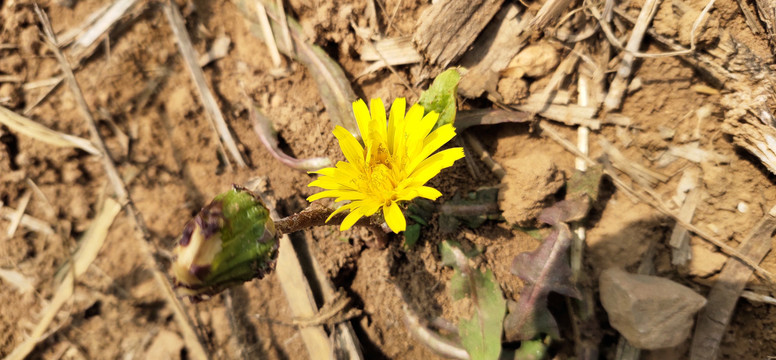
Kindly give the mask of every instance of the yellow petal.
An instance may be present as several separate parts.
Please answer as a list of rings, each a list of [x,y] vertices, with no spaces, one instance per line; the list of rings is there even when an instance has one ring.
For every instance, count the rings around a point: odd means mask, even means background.
[[[390,117],[388,122],[387,141],[388,145],[388,149],[392,154],[394,149],[393,145],[398,129],[399,125],[403,125],[404,121],[404,117],[406,109],[406,102],[405,98],[396,98],[393,103],[390,110]],[[402,130],[403,133],[403,127]]]
[[[376,98],[371,100],[370,104],[371,118],[370,128],[370,132],[375,134],[379,137],[379,141],[383,142],[387,141],[387,136],[386,132],[387,126],[385,106],[380,98]],[[370,136],[376,136],[371,134],[370,134]]]
[[[423,107],[415,103],[409,110],[404,120],[397,125],[396,132],[394,136],[394,143],[392,153],[396,159],[401,159],[406,154],[407,142],[408,140],[407,135],[415,124],[421,121],[423,114]]]
[[[341,179],[334,177],[322,176],[308,184],[308,187],[318,187],[331,190],[351,190],[355,191],[356,189],[348,184],[346,179]]]
[[[356,179],[361,175],[361,171],[353,164],[346,162],[340,161],[336,163],[336,168],[342,172],[342,176],[352,179]]]
[[[343,127],[338,125],[335,128],[333,132],[339,143],[344,155],[349,162],[357,166],[362,166],[364,159],[364,149],[358,142],[352,134]]]
[[[409,151],[407,155],[411,158],[417,155],[417,154],[421,149],[425,139],[438,120],[439,114],[433,111],[427,114],[416,124],[410,123],[411,130],[409,135],[408,144]]]
[[[355,209],[350,212],[345,218],[341,224],[340,229],[340,231],[344,231],[350,229],[362,216],[362,215],[358,209]]]
[[[329,216],[326,220],[325,222],[327,223],[328,221],[336,215],[347,210],[350,210],[352,207],[352,203],[348,204],[347,204],[340,207],[334,211]]]
[[[417,188],[418,194],[418,196],[424,198],[432,200],[435,200],[443,194],[436,189],[431,187],[425,186],[421,186]]]
[[[335,171],[336,171],[336,168],[332,167],[329,167],[321,169],[314,171],[308,171],[308,174],[318,174],[328,176],[333,176]]]
[[[361,99],[360,99],[352,103],[355,118],[363,141],[367,146],[367,139],[369,135],[370,131],[370,126],[371,119],[370,114],[365,102]]]
[[[409,177],[411,183],[408,185],[422,185],[435,176],[443,169],[452,166],[455,161],[464,157],[463,148],[458,147],[458,148],[447,149],[435,154],[421,162]]]
[[[391,229],[394,233],[398,233],[406,229],[406,220],[400,208],[396,202],[391,202],[389,206],[384,206],[383,209],[384,215],[386,222]]]
[[[419,164],[446,143],[450,141],[455,135],[455,129],[451,124],[447,124],[438,128],[423,140],[423,145],[421,149],[417,154],[413,154],[412,160],[410,162],[407,167],[407,172],[412,173]]]
[[[314,194],[306,199],[311,202],[317,200],[328,197],[335,198],[344,198],[350,200],[360,199],[366,196],[362,193],[357,191],[343,190],[327,190]]]

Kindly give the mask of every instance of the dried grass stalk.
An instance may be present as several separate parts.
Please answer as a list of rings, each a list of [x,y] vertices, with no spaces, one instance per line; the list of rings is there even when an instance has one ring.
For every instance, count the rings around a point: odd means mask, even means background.
[[[54,234],[54,231],[50,224],[42,220],[33,217],[29,215],[23,215],[20,220],[20,225],[28,229],[41,233],[45,235],[49,235]],[[0,218],[10,221],[14,218],[14,214],[16,213],[16,210],[7,206],[2,206],[4,207],[0,207]]]
[[[609,92],[604,101],[604,109],[609,111],[620,108],[623,96],[627,87],[629,78],[633,69],[633,64],[636,58],[634,54],[638,52],[645,33],[658,9],[659,0],[646,0],[637,19],[630,37],[625,49],[627,51],[624,55],[616,75],[610,86]]]
[[[48,128],[36,122],[14,112],[4,107],[0,106],[0,123],[15,131],[47,144],[60,147],[71,147],[80,149],[94,155],[100,155],[102,154],[89,140],[55,131]]]
[[[423,58],[417,51],[413,45],[410,37],[398,37],[379,40],[364,47],[361,54],[362,61],[375,61],[365,68],[358,76],[359,77],[366,75],[388,66],[394,66],[403,65],[421,62]],[[370,41],[366,38],[365,41]]]

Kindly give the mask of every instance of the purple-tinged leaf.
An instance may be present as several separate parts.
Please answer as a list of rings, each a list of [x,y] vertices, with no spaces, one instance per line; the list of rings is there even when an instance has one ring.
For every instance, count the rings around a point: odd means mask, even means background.
[[[555,204],[551,207],[543,210],[537,219],[542,222],[553,226],[560,223],[566,223],[580,220],[585,217],[588,211],[590,202],[589,198],[586,196],[579,196],[581,197],[561,201]]]
[[[554,292],[576,298],[581,298],[581,294],[570,280],[571,272],[568,260],[568,250],[573,235],[568,226],[562,222],[556,222],[552,232],[537,249],[532,252],[520,253],[513,261],[511,272],[519,277],[529,284],[523,291],[518,301],[516,311],[509,314],[505,320],[505,332],[507,340],[512,341],[532,339],[539,333],[545,333],[555,337],[559,335],[556,322],[547,308],[547,297],[550,292]],[[554,216],[547,216],[551,219],[565,219],[569,217],[562,207],[551,211]]]

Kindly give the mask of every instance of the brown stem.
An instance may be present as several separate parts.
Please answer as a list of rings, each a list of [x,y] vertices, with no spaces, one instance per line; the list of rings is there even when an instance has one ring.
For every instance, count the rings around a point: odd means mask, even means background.
[[[341,213],[336,215],[326,223],[326,219],[330,216],[334,209],[314,204],[300,212],[275,221],[275,227],[281,233],[287,234],[316,226],[331,225],[340,225],[348,213]],[[375,225],[371,218],[361,218],[356,222],[355,226],[370,226]]]

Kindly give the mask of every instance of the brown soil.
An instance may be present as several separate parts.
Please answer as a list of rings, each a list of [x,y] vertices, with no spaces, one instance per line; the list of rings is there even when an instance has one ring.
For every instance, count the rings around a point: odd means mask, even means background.
[[[118,31],[75,74],[109,148],[162,258],[168,255],[185,222],[216,194],[259,176],[266,176],[281,213],[287,215],[307,207],[311,175],[286,168],[272,157],[254,134],[245,104],[246,93],[271,119],[286,152],[297,157],[342,157],[313,78],[302,65],[290,62],[287,76],[275,78],[266,46],[251,33],[248,24],[231,1],[179,1],[197,52],[204,53],[219,35],[232,39],[228,55],[203,68],[249,168],[229,170],[217,150],[217,142],[159,5],[152,5]],[[721,132],[720,96],[698,93],[692,86],[705,83],[692,68],[675,58],[646,58],[634,73],[643,86],[627,95],[621,113],[632,118],[633,129],[605,127],[591,136],[591,156],[602,154],[597,139],[603,137],[619,148],[628,159],[670,176],[655,189],[665,199],[671,199],[683,172],[695,167],[702,176],[702,197],[692,223],[711,230],[735,246],[776,201],[773,177],[752,155],[734,147]],[[502,221],[490,221],[475,229],[464,228],[447,237],[432,223],[414,249],[403,250],[400,236],[392,238],[386,250],[365,246],[372,235],[361,228],[340,233],[335,227],[320,227],[296,236],[314,240],[316,257],[336,286],[344,289],[364,314],[352,321],[368,358],[429,359],[439,358],[410,336],[401,318],[403,302],[396,289],[408,295],[409,307],[426,320],[440,317],[455,322],[466,306],[452,301],[447,288],[453,271],[441,265],[438,245],[446,238],[483,251],[479,266],[492,269],[507,299],[516,300],[524,284],[508,271],[513,257],[537,247],[540,242]],[[0,204],[16,209],[31,181],[37,187],[24,213],[50,223],[56,234],[46,235],[23,226],[0,242],[0,268],[24,274],[35,290],[23,293],[0,279],[0,355],[8,355],[30,332],[55,290],[54,274],[78,245],[76,241],[89,226],[110,186],[99,160],[82,151],[49,146],[0,126]],[[138,250],[128,216],[118,216],[99,256],[76,286],[75,294],[50,326],[47,339],[34,348],[32,359],[186,358],[184,343],[170,308],[156,287],[144,255]],[[231,290],[235,313],[227,314],[223,296],[187,306],[213,358],[299,359],[307,357],[302,337],[288,323],[292,317],[276,277],[272,275]],[[650,243],[657,244],[656,271],[706,294],[718,260],[701,261],[697,269],[672,267],[667,243],[674,221],[605,184],[606,199],[597,205],[589,225],[586,267],[592,278],[609,266],[636,267]],[[574,171],[574,156],[548,138],[535,135],[527,124],[507,124],[468,129],[508,171],[533,170],[508,179],[505,193],[527,194],[504,215],[511,222],[530,223],[538,209],[552,202],[559,187]],[[331,2],[292,0],[287,3],[311,39],[342,65],[359,97],[406,98],[413,103],[427,82],[408,90],[403,83],[417,84],[418,66],[404,66],[354,79],[367,65],[357,55],[365,45],[350,25],[366,26],[365,0]],[[23,84],[58,76],[60,67],[39,34],[32,1],[18,0],[0,4],[0,75],[18,75],[22,81],[0,83],[1,104],[20,114],[43,94],[43,88],[24,89]],[[721,347],[725,359],[776,357],[776,307],[741,300]],[[69,88],[60,85],[27,115],[57,131],[86,138],[90,135]],[[473,156],[476,177],[462,160],[430,182],[445,195],[440,201],[500,182]],[[772,53],[764,36],[751,34],[735,0],[718,0],[714,18],[758,54],[770,60]],[[383,32],[388,37],[412,34],[425,2],[379,0],[378,16],[392,19]],[[71,8],[61,6],[69,1],[41,1],[58,34],[74,28],[108,0],[81,0]],[[659,168],[658,160],[668,147],[697,140],[701,148],[727,156],[730,163],[694,163],[680,158]],[[570,329],[561,331],[566,344],[554,350],[561,359],[574,356]],[[614,355],[615,332],[608,327],[600,348],[607,359]],[[772,252],[760,266],[776,273],[776,256]],[[659,15],[660,32],[680,35],[685,29],[671,29]],[[699,122],[695,110],[710,105],[712,114]],[[569,139],[576,137],[574,128],[552,125]],[[749,287],[772,296],[756,279]],[[648,353],[646,358],[667,358],[665,350]],[[715,249],[706,247],[695,252],[719,257]],[[0,218],[1,238],[10,223]],[[671,128],[676,136],[667,138],[659,134]],[[740,202],[748,205],[745,213],[738,210]]]

